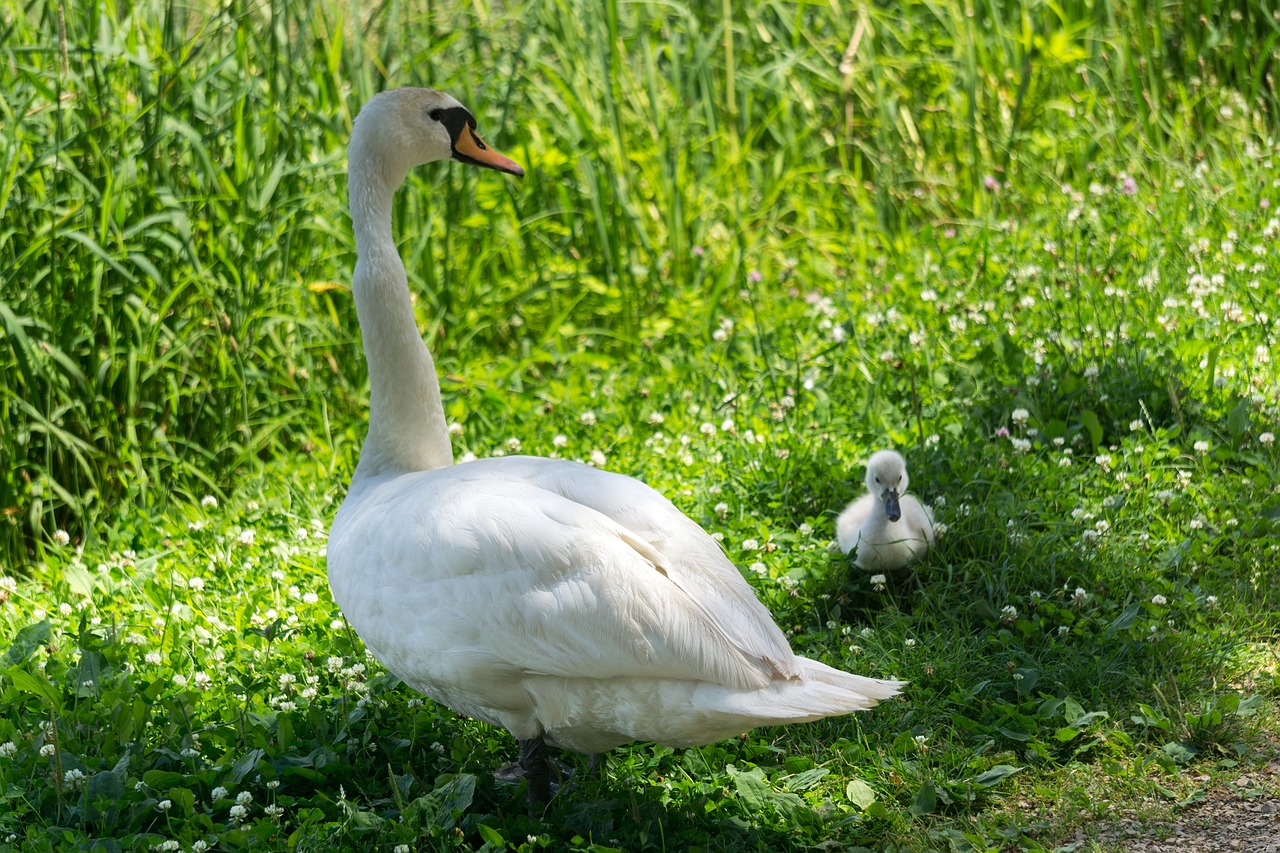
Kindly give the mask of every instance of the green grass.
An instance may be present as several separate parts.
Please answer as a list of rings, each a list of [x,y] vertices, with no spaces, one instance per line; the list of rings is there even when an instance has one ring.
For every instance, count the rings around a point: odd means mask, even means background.
[[[204,9],[154,3],[61,6],[35,0],[0,17],[0,637],[0,846],[148,850],[169,841],[228,849],[808,849],[819,844],[906,850],[1054,849],[1074,826],[1107,819],[1106,809],[1189,802],[1210,778],[1263,759],[1280,688],[1280,448],[1280,369],[1272,355],[1280,317],[1275,18],[1264,4],[908,3],[851,14],[846,5],[532,2],[518,7],[385,5],[363,17],[300,1]],[[378,87],[411,83],[445,87],[475,110],[486,138],[529,168],[521,183],[446,165],[420,170],[397,200],[398,232],[425,333],[439,361],[457,457],[519,451],[588,460],[649,481],[722,540],[801,652],[862,673],[910,679],[905,696],[868,713],[677,752],[643,745],[610,753],[602,779],[583,778],[538,821],[491,771],[515,752],[507,735],[416,698],[368,658],[327,595],[323,539],[363,438],[367,386],[350,297],[343,147],[354,111]],[[862,459],[889,444],[907,454],[915,494],[934,506],[947,532],[916,574],[880,587],[828,551],[836,512],[859,492]]]

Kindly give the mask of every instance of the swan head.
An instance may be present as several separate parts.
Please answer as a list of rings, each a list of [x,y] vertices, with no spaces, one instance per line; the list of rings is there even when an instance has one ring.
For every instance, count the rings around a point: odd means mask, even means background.
[[[375,169],[381,171],[383,180],[393,187],[401,182],[412,168],[434,161],[450,159],[519,176],[525,173],[518,164],[488,147],[477,134],[474,116],[452,96],[432,89],[405,87],[385,91],[374,96],[361,109],[354,123],[349,150],[350,170]]]
[[[873,454],[868,461],[865,483],[868,490],[876,500],[884,504],[886,515],[890,522],[897,522],[901,517],[899,497],[907,491],[909,480],[904,459],[897,451],[883,450]]]

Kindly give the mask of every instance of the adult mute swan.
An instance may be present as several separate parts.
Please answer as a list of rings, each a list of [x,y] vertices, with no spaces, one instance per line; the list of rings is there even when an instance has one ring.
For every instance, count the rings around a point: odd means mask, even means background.
[[[414,322],[406,274],[391,233],[392,196],[413,166],[448,158],[520,176],[523,169],[479,140],[472,115],[452,97],[431,89],[406,88],[380,93],[365,105],[355,121],[349,148],[349,200],[358,256],[352,287],[368,365],[371,390],[369,429],[346,497],[334,521],[328,544],[328,575],[334,598],[369,650],[406,684],[459,712],[505,728],[517,738],[531,802],[546,803],[551,793],[545,742],[584,752],[598,752],[635,740],[682,746],[705,744],[762,725],[802,722],[864,709],[898,693],[902,683],[860,677],[794,654],[765,607],[713,539],[654,490],[633,479],[564,460],[510,456],[454,465],[434,363]]]
[[[836,525],[838,546],[845,555],[856,549],[854,561],[859,568],[871,572],[895,571],[907,567],[922,558],[935,541],[932,512],[915,498],[905,494],[909,481],[903,457],[895,451],[883,450],[873,454],[868,461],[865,482],[868,493],[847,506],[838,517]]]

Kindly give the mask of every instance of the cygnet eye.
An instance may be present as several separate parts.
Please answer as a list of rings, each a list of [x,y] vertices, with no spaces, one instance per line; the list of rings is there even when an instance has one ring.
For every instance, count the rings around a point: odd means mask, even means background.
[[[442,108],[436,108],[431,110],[428,114],[431,119],[436,121],[440,121],[443,117],[444,111]]]

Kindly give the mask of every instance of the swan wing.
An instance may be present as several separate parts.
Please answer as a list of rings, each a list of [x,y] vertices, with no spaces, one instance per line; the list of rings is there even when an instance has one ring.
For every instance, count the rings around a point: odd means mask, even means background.
[[[739,572],[706,534],[657,493],[633,480],[564,461],[509,457],[367,483],[343,505],[329,543],[330,574],[337,599],[366,643],[402,678],[431,695],[448,694],[488,682],[498,685],[522,674],[601,679],[635,677],[703,681],[750,690],[795,673],[796,660],[785,639]]]

